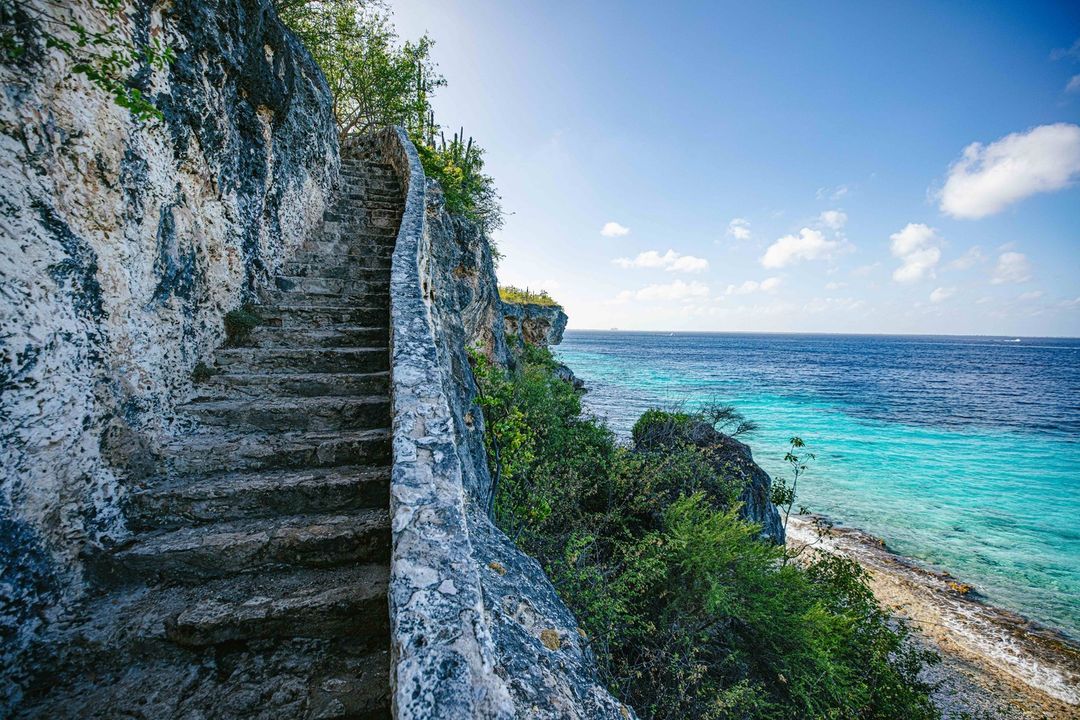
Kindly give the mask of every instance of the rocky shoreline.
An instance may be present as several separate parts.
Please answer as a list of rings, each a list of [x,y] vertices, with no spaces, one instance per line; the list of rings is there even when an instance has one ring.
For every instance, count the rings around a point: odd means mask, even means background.
[[[943,663],[929,670],[928,679],[941,684],[934,697],[945,713],[971,713],[977,717],[1066,719],[1080,716],[1080,646],[1053,629],[1043,627],[1015,613],[984,603],[973,588],[948,574],[932,570],[889,550],[884,541],[856,528],[832,527],[817,532],[823,518],[808,515],[790,517],[786,541],[791,548],[809,547],[808,552],[831,552],[852,558],[870,573],[872,590],[883,605],[909,622],[919,641],[941,654]]]

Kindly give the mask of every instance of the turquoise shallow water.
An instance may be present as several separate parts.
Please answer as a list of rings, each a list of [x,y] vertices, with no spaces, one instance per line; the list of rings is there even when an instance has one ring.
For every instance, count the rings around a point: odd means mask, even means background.
[[[586,405],[624,436],[644,409],[718,401],[734,405],[761,428],[747,439],[757,460],[772,475],[785,473],[783,458],[790,435],[800,435],[817,456],[805,483],[800,483],[800,503],[845,525],[862,528],[884,539],[893,550],[972,582],[988,602],[1020,613],[1080,639],[1080,477],[1075,460],[1080,446],[1080,340],[983,338],[596,332],[570,331],[556,353],[587,383]]]

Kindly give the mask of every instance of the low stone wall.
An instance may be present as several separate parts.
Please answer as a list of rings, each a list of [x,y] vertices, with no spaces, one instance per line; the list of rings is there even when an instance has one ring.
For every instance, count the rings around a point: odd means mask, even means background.
[[[494,654],[465,518],[465,494],[452,414],[445,389],[431,313],[432,288],[429,274],[430,236],[426,231],[426,181],[415,149],[400,129],[383,134],[383,156],[395,165],[408,191],[391,270],[391,349],[394,464],[391,483],[392,548],[389,593],[391,627],[393,710],[397,720],[448,718],[511,718],[515,714],[504,681],[494,671]]]
[[[510,361],[504,333],[504,317],[487,238],[473,223],[446,214],[438,185],[425,180],[414,148],[400,130],[383,135],[384,157],[393,162],[408,186],[408,199],[394,255],[391,282],[391,358],[394,425],[394,461],[391,492],[392,546],[390,593],[395,718],[399,720],[426,718],[634,718],[633,712],[613,698],[598,681],[593,657],[575,621],[537,562],[524,554],[491,522],[487,514],[492,486],[483,443],[483,420],[465,348],[476,347],[500,363]]]

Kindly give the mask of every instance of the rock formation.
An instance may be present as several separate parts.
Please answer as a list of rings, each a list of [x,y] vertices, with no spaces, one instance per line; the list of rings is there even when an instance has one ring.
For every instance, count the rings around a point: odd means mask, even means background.
[[[15,63],[0,65],[0,359],[0,463],[0,567],[4,567],[0,603],[0,677],[11,680],[27,643],[82,593],[85,554],[124,540],[128,532],[120,509],[127,483],[149,471],[154,448],[172,433],[175,406],[190,386],[192,370],[222,341],[222,315],[253,297],[257,285],[296,248],[323,213],[339,163],[328,88],[310,56],[280,24],[266,0],[181,0],[165,4],[139,2],[130,9],[119,33],[160,33],[178,55],[168,70],[141,72],[138,81],[164,112],[164,121],[141,122],[72,70],[65,57],[38,44]],[[59,10],[93,30],[109,21],[95,2],[64,3]],[[0,693],[16,692],[7,681]]]

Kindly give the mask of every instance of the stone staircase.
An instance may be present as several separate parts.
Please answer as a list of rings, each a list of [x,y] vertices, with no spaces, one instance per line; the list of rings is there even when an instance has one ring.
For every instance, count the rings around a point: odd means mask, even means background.
[[[243,339],[217,351],[212,376],[197,385],[193,400],[180,408],[189,429],[164,447],[160,471],[129,496],[128,518],[134,539],[93,561],[99,591],[63,624],[51,644],[50,667],[29,692],[21,716],[46,718],[389,718],[389,628],[388,623],[390,428],[388,327],[390,263],[404,202],[400,181],[371,145],[357,145],[342,162],[342,191],[321,232],[288,261],[253,311],[259,322]]]

